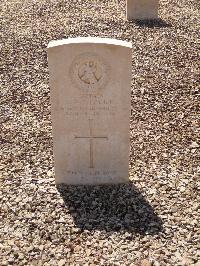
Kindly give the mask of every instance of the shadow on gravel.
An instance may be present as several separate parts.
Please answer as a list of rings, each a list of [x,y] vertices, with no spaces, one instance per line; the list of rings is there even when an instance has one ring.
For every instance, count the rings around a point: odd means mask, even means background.
[[[141,27],[156,28],[154,27],[160,28],[164,28],[171,27],[173,26],[169,23],[168,23],[161,19],[156,19],[152,20],[133,20],[134,23],[139,26]]]
[[[129,183],[130,184],[101,186],[74,186],[58,185],[57,188],[63,198],[67,208],[74,219],[76,226],[82,230],[94,230],[119,231],[125,231],[143,234],[147,233],[152,235],[157,234],[162,230],[162,221],[155,213],[153,208],[145,199],[136,187]]]

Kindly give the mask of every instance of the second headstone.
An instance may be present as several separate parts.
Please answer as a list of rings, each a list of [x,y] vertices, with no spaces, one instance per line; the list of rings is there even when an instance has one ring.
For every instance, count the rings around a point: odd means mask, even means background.
[[[127,19],[130,20],[138,20],[153,19],[157,19],[158,17],[158,10],[159,0],[127,0]]]

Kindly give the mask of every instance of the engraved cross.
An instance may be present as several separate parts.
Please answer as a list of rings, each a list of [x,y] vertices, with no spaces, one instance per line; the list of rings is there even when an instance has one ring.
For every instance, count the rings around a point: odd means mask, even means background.
[[[108,140],[108,137],[106,136],[98,136],[93,134],[92,121],[94,120],[90,119],[89,120],[89,135],[87,136],[75,136],[75,139],[87,139],[89,140],[90,150],[90,161],[89,168],[94,168],[94,150],[93,143],[94,145],[93,141],[96,140],[101,139]]]

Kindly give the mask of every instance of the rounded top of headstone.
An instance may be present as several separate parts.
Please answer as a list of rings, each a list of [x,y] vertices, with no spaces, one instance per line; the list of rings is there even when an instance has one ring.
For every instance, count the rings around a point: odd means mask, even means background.
[[[79,37],[75,38],[71,38],[65,39],[60,40],[52,41],[48,44],[48,48],[51,48],[56,47],[61,45],[74,44],[107,44],[121,46],[129,48],[132,48],[132,44],[130,42],[114,39],[108,38],[90,37]]]

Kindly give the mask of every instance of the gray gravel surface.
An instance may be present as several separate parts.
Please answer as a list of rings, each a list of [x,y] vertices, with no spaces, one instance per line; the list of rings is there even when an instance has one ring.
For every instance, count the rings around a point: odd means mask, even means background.
[[[125,0],[65,0],[28,0],[2,0],[0,4],[1,20],[1,102],[0,109],[1,127],[0,136],[1,150],[0,183],[1,187],[0,196],[1,205],[0,220],[0,265],[112,265],[159,266],[200,265],[200,253],[198,249],[200,230],[199,226],[198,159],[199,142],[198,138],[199,72],[199,2],[195,0],[161,0],[159,12],[162,20],[155,22],[129,22],[125,20]],[[78,36],[95,36],[121,39],[133,42],[132,79],[131,152],[130,157],[130,184],[104,187],[56,187],[54,180],[51,125],[47,58],[46,47],[50,40]]]

